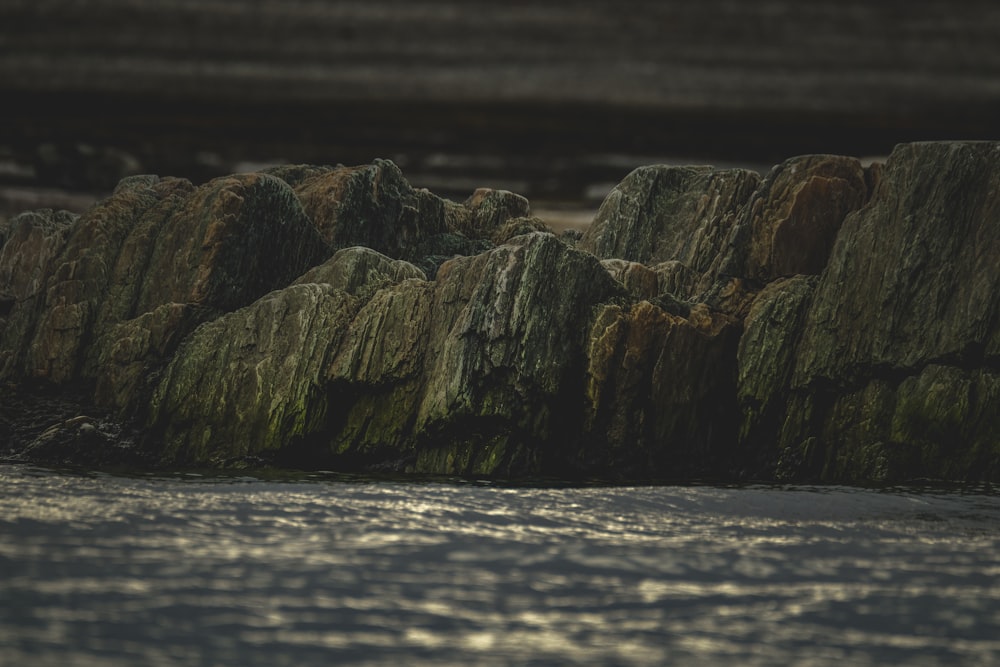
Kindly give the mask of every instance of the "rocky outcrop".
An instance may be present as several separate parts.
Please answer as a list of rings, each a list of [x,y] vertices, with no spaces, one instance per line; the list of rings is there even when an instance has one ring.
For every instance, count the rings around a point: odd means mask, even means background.
[[[101,464],[117,457],[144,465],[276,465],[506,477],[896,481],[925,477],[992,480],[1000,477],[1000,268],[1000,145],[991,142],[900,145],[885,164],[865,168],[853,157],[803,156],[785,161],[763,178],[749,171],[657,166],[637,170],[612,192],[582,239],[556,238],[531,216],[527,201],[510,192],[481,190],[460,205],[410,187],[392,162],[350,168],[298,165],[224,178],[199,187],[178,179],[135,176],[78,220],[42,212],[14,219],[0,237],[2,376],[21,406],[33,396],[83,396],[78,416],[65,412],[65,397],[48,425],[0,413],[0,429],[20,457]]]
[[[821,476],[859,478],[941,474],[950,477],[996,469],[1000,433],[997,429],[995,391],[1000,350],[1000,263],[1000,145],[992,143],[928,143],[899,146],[886,163],[868,206],[846,219],[805,319],[791,383],[797,413],[811,415],[810,420],[791,419],[782,433],[781,444],[794,453],[810,447],[822,460]]]

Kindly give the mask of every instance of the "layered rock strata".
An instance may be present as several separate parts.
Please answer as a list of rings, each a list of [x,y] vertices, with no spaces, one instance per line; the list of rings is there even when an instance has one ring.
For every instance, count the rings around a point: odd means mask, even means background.
[[[291,166],[222,178],[198,187],[179,178],[133,177],[80,218],[42,210],[13,218],[0,233],[0,371],[5,399],[0,428],[9,458],[106,466],[118,459],[150,466],[281,466],[533,478],[820,480],[842,482],[898,481],[919,478],[998,479],[1000,465],[1000,143],[901,144],[883,165],[828,155],[793,157],[762,177],[751,171],[653,165],[634,171],[609,195],[583,238],[554,237],[516,194],[482,189],[460,204],[411,187],[391,161],[355,167]],[[39,406],[52,406],[51,420],[38,420]]]

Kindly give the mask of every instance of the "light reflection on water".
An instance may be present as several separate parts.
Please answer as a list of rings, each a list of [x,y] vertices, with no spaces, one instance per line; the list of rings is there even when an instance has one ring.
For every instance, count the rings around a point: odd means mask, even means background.
[[[1000,665],[1000,497],[989,495],[824,488],[802,489],[679,487],[505,488],[468,484],[188,478],[137,478],[59,473],[0,465],[0,664],[64,665],[555,664],[647,664],[834,665]]]

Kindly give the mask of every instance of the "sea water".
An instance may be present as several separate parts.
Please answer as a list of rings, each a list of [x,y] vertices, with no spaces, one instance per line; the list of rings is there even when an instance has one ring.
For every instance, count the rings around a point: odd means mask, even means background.
[[[455,481],[422,482],[342,478],[326,475],[280,478],[85,474],[0,465],[0,664],[69,666],[170,665],[641,665],[686,664],[777,665],[1000,665],[1000,497],[987,492],[899,489],[660,486],[511,487]]]

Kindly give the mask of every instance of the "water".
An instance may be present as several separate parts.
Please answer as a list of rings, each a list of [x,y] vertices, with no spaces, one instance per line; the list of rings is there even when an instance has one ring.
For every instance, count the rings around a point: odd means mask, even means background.
[[[1000,496],[894,490],[678,487],[512,488],[461,483],[186,477],[125,477],[58,473],[25,467],[0,466],[0,665],[370,665],[725,664],[752,665],[1000,665]]]

